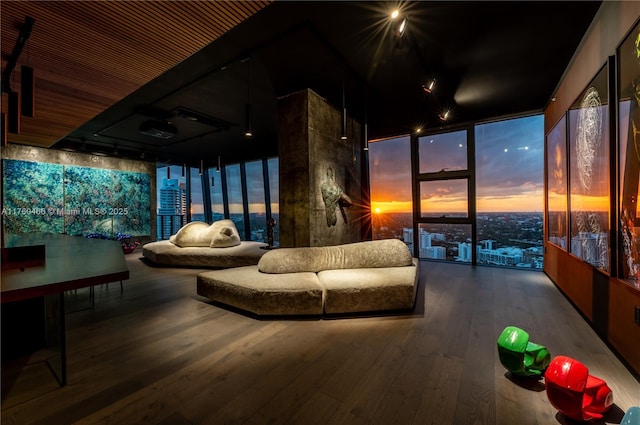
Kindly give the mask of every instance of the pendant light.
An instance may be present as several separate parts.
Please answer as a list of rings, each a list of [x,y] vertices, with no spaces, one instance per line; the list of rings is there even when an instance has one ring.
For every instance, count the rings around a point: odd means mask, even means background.
[[[250,138],[253,136],[252,125],[252,118],[251,95],[251,68],[250,57],[245,61],[247,61],[247,101],[245,107],[245,131],[244,133],[245,137]]]
[[[342,96],[342,105],[341,126],[341,134],[340,139],[342,140],[346,140],[347,138],[347,112],[346,107],[345,92],[345,88],[344,83],[343,81]]]

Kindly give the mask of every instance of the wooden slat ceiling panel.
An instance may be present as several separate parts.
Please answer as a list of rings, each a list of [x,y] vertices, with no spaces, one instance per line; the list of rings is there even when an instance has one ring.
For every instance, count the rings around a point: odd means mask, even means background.
[[[35,18],[34,28],[10,81],[13,90],[18,90],[20,83],[20,65],[29,65],[35,69],[36,81],[36,114],[34,118],[22,117],[21,134],[9,134],[9,142],[50,146],[70,132],[149,81],[163,73],[271,3],[271,1],[187,1],[0,1],[2,34],[1,41],[3,71],[27,16]],[[2,111],[7,113],[6,94],[3,94]]]

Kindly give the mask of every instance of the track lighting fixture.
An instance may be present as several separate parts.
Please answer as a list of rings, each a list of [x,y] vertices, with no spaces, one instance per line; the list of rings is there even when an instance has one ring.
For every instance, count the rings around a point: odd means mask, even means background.
[[[435,79],[433,79],[428,82],[428,83],[422,85],[422,88],[425,93],[430,94],[431,94],[435,87]]]
[[[439,116],[440,121],[445,122],[443,121],[447,121],[450,117],[450,111],[448,110],[444,110]]]
[[[407,27],[407,17],[398,9],[394,9],[390,15],[390,20],[392,21],[391,25],[393,26],[393,34],[398,38],[402,37]]]

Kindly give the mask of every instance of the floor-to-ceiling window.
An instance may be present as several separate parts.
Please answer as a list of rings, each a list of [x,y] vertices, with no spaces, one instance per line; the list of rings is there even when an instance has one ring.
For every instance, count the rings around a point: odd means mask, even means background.
[[[189,185],[188,208],[188,213],[189,221],[205,221],[204,210],[204,204],[202,184],[202,175],[203,171],[201,168],[191,167],[190,170],[189,182],[188,187]]]
[[[245,234],[244,211],[244,205],[241,176],[240,164],[233,164],[223,167],[226,175],[229,217],[235,224],[240,236],[242,240],[246,239]]]
[[[157,167],[156,181],[157,193],[157,238],[160,240],[167,239],[186,223],[187,216],[186,211],[187,200],[186,183],[186,168],[181,166],[173,165],[163,165]]]
[[[279,207],[279,170],[277,157],[244,163],[223,165],[219,163],[212,167],[206,168],[158,164],[157,171],[158,209],[158,239],[167,239],[189,221],[198,221],[213,222],[227,217],[233,220],[242,239],[246,239],[279,245],[278,219]],[[271,228],[269,224],[269,218],[273,218]]]
[[[409,244],[413,244],[413,211],[411,173],[411,149],[409,136],[404,136],[369,143],[369,161],[372,235],[374,239],[399,238]]]
[[[418,245],[419,249],[416,253],[420,258],[427,259],[466,262],[472,261],[472,244],[473,228],[471,220],[473,205],[470,190],[469,143],[467,129],[436,134],[429,134],[417,138],[418,169],[416,176],[416,183],[418,188],[419,206],[417,213]]]
[[[223,190],[221,174],[219,166],[209,168],[210,188],[209,186],[212,217],[211,216],[212,221],[217,221],[224,218],[224,211]]]
[[[402,238],[409,247],[417,246],[413,253],[423,259],[441,260],[533,269],[542,269],[542,255],[544,163],[544,131],[542,114],[468,126],[449,131],[413,136],[398,137],[370,143],[369,158],[373,238]],[[400,220],[386,213],[387,207],[404,205],[403,214],[395,213]]]
[[[273,240],[273,246],[279,246],[279,169],[279,158],[271,158],[267,160],[269,195],[269,199],[266,203],[269,208],[272,220],[268,225],[271,229]]]
[[[247,188],[247,201],[249,217],[249,223],[252,241],[267,242],[267,220],[265,198],[265,191],[263,169],[263,164],[260,159],[259,161],[252,161],[245,164]]]
[[[544,118],[542,114],[475,125],[475,167],[477,240],[477,263],[482,264],[542,269],[543,264],[544,161]]]

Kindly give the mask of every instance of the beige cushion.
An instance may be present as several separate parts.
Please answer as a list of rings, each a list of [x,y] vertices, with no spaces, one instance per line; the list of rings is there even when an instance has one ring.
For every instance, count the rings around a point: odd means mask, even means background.
[[[175,236],[170,238],[171,242],[180,247],[209,247],[211,243],[212,235],[207,232],[210,226],[204,222],[195,221],[188,223],[178,230]]]
[[[407,246],[401,241],[397,239],[379,240],[333,246],[321,247],[281,248],[271,251],[262,256],[258,264],[259,270],[264,273],[278,273],[319,272],[324,270],[343,269],[372,268],[395,267],[408,266],[412,264],[412,256]]]
[[[255,266],[250,266],[199,273],[197,277],[197,293],[214,301],[230,305],[260,315],[320,315],[323,311],[323,291],[315,273],[306,273],[284,274],[277,275],[260,273]]]
[[[236,226],[230,219],[225,219],[213,223],[210,227],[210,232],[213,236],[210,242],[210,247],[215,248],[219,248],[235,246],[239,245],[241,242]]]
[[[195,221],[188,223],[180,229],[175,235],[171,236],[170,241],[180,247],[228,247],[240,245],[240,237],[233,221],[227,219],[223,219],[215,222],[210,225],[204,222]]]
[[[395,310],[409,310],[413,308],[417,290],[419,271],[419,260],[414,259],[412,267],[367,268],[340,270],[325,270],[317,274],[321,285],[325,291],[325,302],[324,311],[328,314],[372,311]]]

